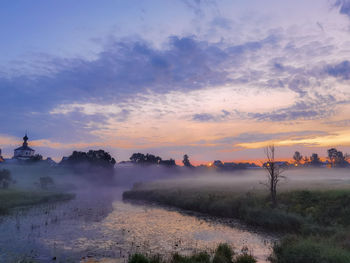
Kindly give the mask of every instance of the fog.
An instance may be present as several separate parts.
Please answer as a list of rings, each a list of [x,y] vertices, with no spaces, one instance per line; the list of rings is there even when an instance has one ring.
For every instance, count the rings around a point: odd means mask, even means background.
[[[144,184],[137,184],[136,187],[149,188],[192,188],[193,190],[206,188],[237,192],[246,192],[263,191],[266,189],[267,173],[264,169],[247,169],[245,170],[238,170],[231,172],[218,172],[214,170],[201,172],[184,171],[175,176],[166,179],[158,180]],[[304,168],[292,168],[283,172],[283,177],[279,184],[279,191],[316,189],[320,190],[350,188],[350,169]]]
[[[33,190],[38,189],[38,184],[40,177],[49,176],[54,180],[56,189],[61,190],[75,191],[91,189],[109,188],[112,193],[114,188],[127,190],[135,185],[149,188],[156,187],[171,188],[175,187],[188,188],[209,188],[213,189],[217,188],[222,190],[243,192],[252,191],[261,191],[266,188],[267,174],[264,169],[255,169],[235,170],[228,172],[221,172],[214,169],[206,169],[202,168],[190,169],[184,167],[170,168],[165,167],[145,166],[117,167],[113,170],[109,170],[97,168],[92,169],[80,167],[81,172],[67,167],[50,167],[45,164],[17,165],[11,164],[1,164],[0,169],[9,169],[13,178],[16,183],[10,187]],[[279,189],[284,191],[298,189],[321,189],[346,188],[350,186],[350,170],[345,168],[332,169],[324,168],[293,168],[285,170],[282,174],[284,177],[279,184]]]
[[[54,190],[71,192],[77,195],[70,201],[35,206],[30,209],[16,210],[2,219],[0,226],[0,245],[6,253],[0,256],[2,262],[17,262],[13,255],[23,255],[36,259],[39,254],[42,262],[47,262],[56,256],[64,262],[72,259],[76,262],[87,255],[97,258],[127,258],[130,254],[141,251],[168,254],[175,251],[184,252],[213,249],[221,242],[228,242],[239,249],[248,244],[261,263],[271,252],[270,243],[276,239],[265,232],[257,232],[231,219],[227,220],[207,216],[191,215],[179,211],[144,203],[122,202],[122,192],[131,188],[191,189],[192,192],[206,189],[233,192],[240,194],[248,192],[268,192],[262,183],[266,182],[266,171],[262,169],[251,169],[222,172],[207,168],[190,169],[183,167],[174,168],[145,166],[117,167],[113,170],[80,168],[81,172],[67,167],[50,167],[42,164],[22,165],[1,164],[0,169],[9,169],[16,183],[10,186],[15,189],[27,189],[41,191],[37,183],[43,175],[52,177],[55,183]],[[349,169],[310,169],[291,169],[284,172],[285,179],[281,181],[279,191],[285,191],[296,189],[325,189],[348,188],[350,183]]]

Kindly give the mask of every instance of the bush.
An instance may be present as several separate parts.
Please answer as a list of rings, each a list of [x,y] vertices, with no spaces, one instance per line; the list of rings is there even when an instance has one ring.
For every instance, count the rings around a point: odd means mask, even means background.
[[[224,243],[219,245],[216,249],[212,261],[211,259],[211,255],[206,252],[201,252],[188,256],[181,255],[177,253],[173,254],[170,260],[164,261],[159,255],[155,256],[146,256],[142,254],[135,254],[130,257],[128,263],[164,263],[168,262],[173,263],[257,263],[256,259],[250,254],[248,248],[244,247],[241,252],[242,254],[236,256],[233,261],[234,252],[228,244]]]
[[[54,187],[55,184],[52,178],[48,176],[43,176],[45,177],[40,177],[39,182],[39,187],[44,190],[47,190]]]
[[[149,259],[145,256],[141,254],[137,254],[139,253],[132,255],[132,256],[129,260],[128,262],[131,263],[150,263]]]
[[[7,189],[11,183],[14,183],[14,180],[12,179],[11,172],[9,170],[5,169],[1,170],[0,171],[0,188],[5,189]]]
[[[273,250],[273,254],[270,259],[272,263],[324,263],[350,263],[350,252],[343,249],[339,247],[334,247],[334,245],[326,242],[327,241],[318,240],[314,238],[292,237],[286,237],[280,244],[276,245]]]
[[[282,193],[280,196],[281,201],[285,206],[288,211],[301,215],[301,216],[309,218],[316,223],[327,226],[333,226],[341,225],[346,226],[350,225],[350,209],[348,205],[350,202],[350,190],[339,190],[317,191],[305,191],[295,191],[287,193]]]
[[[183,256],[177,253],[172,256],[171,263],[210,263],[210,256],[208,253],[204,252],[202,252],[189,256]]]
[[[230,260],[222,255],[223,254],[216,254],[213,259],[213,263],[230,263],[233,261],[231,260]]]
[[[244,254],[239,255],[235,258],[234,263],[255,263],[258,261],[251,255],[246,253],[242,253]]]
[[[262,208],[251,208],[247,207],[242,219],[249,224],[258,226],[263,227],[267,229],[275,231],[288,232],[300,232],[301,228],[303,225],[305,220],[301,217],[292,213],[288,213],[278,209]]]
[[[234,253],[231,247],[227,244],[223,243],[218,246],[215,252],[214,258],[213,259],[213,263],[228,263],[232,262],[232,258],[234,254]]]

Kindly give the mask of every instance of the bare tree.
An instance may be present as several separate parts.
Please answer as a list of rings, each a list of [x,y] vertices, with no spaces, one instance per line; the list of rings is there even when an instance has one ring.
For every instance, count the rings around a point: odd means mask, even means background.
[[[285,169],[280,163],[275,161],[275,149],[274,145],[270,145],[265,148],[265,153],[267,160],[266,164],[265,162],[264,165],[265,170],[266,168],[267,174],[267,182],[264,184],[268,187],[270,194],[271,201],[272,203],[272,207],[276,207],[277,203],[277,188],[279,183],[281,179],[285,178],[282,174]]]

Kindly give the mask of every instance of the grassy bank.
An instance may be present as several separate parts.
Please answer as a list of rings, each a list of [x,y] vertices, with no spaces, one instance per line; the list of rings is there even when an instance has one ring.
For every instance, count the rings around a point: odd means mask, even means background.
[[[270,231],[277,231],[286,235],[285,239],[274,247],[274,254],[271,258],[272,262],[286,263],[319,262],[334,262],[341,263],[350,262],[350,232],[348,228],[350,221],[350,190],[321,190],[305,191],[297,190],[280,193],[278,207],[272,210],[268,196],[262,193],[234,193],[217,189],[185,188],[154,187],[140,185],[124,193],[123,198],[128,199],[144,200],[188,210],[200,212],[215,216],[237,218],[250,225],[257,226]]]
[[[129,259],[128,263],[190,263],[257,263],[256,259],[247,251],[243,251],[239,254],[235,254],[231,247],[226,244],[220,244],[216,249],[214,254],[212,255],[206,252],[195,253],[195,254],[189,256],[185,256],[177,254],[173,254],[170,258],[164,259],[157,255],[150,256],[146,256],[142,254],[135,254]]]
[[[65,201],[74,198],[74,194],[58,192],[44,191],[37,191],[15,190],[0,190],[0,216],[8,213],[10,209],[18,207],[35,205],[40,204],[61,201]]]

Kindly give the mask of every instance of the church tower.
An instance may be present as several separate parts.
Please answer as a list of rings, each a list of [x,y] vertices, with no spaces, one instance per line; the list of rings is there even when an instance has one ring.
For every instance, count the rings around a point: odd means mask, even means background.
[[[22,146],[14,150],[14,157],[12,158],[18,159],[25,160],[29,159],[34,156],[34,154],[35,150],[34,150],[28,146],[28,139],[27,132],[23,138],[23,142]]]

